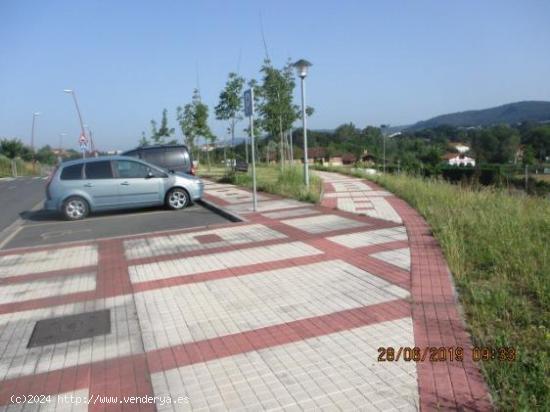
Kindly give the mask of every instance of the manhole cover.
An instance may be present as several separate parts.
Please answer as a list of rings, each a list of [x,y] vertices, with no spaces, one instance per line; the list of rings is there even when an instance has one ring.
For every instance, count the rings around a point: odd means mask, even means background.
[[[35,325],[32,335],[27,346],[28,348],[66,342],[110,333],[111,328],[110,319],[110,310],[97,311],[42,320],[38,321]]]

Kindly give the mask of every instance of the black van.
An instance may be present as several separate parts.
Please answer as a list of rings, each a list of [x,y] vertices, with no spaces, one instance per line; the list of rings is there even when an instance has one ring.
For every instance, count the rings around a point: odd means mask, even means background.
[[[188,174],[195,175],[195,171],[191,154],[185,145],[156,145],[152,146],[142,146],[132,150],[123,153],[122,155],[136,157],[148,162],[166,169],[181,172]]]

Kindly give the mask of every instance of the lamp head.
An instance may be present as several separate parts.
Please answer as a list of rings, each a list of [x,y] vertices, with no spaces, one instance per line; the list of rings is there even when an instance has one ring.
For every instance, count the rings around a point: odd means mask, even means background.
[[[297,61],[292,65],[296,68],[297,74],[302,79],[306,77],[308,73],[308,68],[313,65],[308,61],[304,59],[301,59]]]

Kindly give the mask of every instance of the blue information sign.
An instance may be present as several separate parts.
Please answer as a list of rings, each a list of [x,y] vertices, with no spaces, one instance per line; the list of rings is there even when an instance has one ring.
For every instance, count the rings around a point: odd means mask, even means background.
[[[254,109],[253,100],[253,90],[249,89],[244,92],[244,108],[245,116],[249,117],[253,116]]]

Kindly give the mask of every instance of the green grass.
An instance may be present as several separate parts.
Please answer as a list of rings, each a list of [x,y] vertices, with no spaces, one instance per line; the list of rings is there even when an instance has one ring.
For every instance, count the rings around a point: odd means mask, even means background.
[[[303,168],[299,166],[291,167],[287,165],[282,172],[279,166],[256,166],[257,182],[257,190],[312,203],[319,203],[322,190],[322,182],[320,178],[310,175],[310,185],[309,190],[304,186]],[[206,170],[199,170],[199,176],[210,178],[219,182],[229,183],[250,188],[252,188],[252,175],[250,170],[248,173],[240,172],[225,174],[224,168],[216,168],[212,167],[210,171]]]
[[[17,168],[17,172],[18,176],[25,176],[40,175],[40,169],[39,164],[35,166],[34,170],[31,162],[26,162],[18,158],[16,161]],[[12,177],[12,166],[11,164],[12,160],[0,154],[0,177]]]
[[[420,178],[403,175],[382,175],[368,177],[405,200],[419,211],[429,223],[442,248],[454,277],[470,331],[476,345],[494,347],[516,347],[519,359],[512,363],[493,361],[483,362],[481,366],[496,405],[500,410],[550,410],[550,209],[550,201],[540,197],[512,196],[502,190],[487,188],[475,189],[449,184],[441,180]],[[341,168],[337,171],[364,177],[361,172]]]

